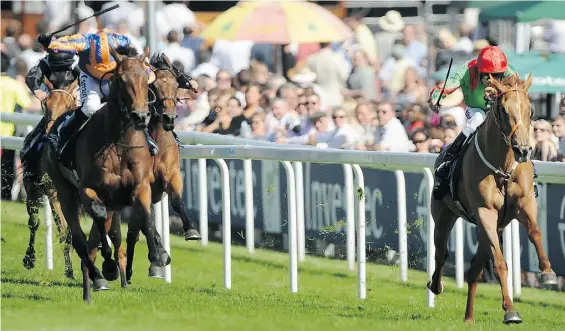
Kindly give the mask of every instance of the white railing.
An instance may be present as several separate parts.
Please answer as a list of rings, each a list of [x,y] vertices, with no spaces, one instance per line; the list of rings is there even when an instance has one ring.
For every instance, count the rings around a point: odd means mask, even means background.
[[[224,159],[237,159],[244,160],[244,169],[246,212],[246,245],[249,252],[254,253],[253,195],[251,181],[251,160],[269,160],[282,162],[287,174],[287,178],[289,218],[288,222],[290,287],[292,292],[298,291],[297,272],[297,261],[302,261],[304,257],[304,215],[302,171],[302,162],[343,164],[345,173],[347,217],[347,260],[349,269],[353,271],[355,258],[355,242],[354,238],[355,220],[354,204],[357,208],[357,227],[358,296],[361,300],[366,297],[365,252],[365,200],[360,198],[355,205],[354,173],[357,188],[364,188],[361,166],[394,171],[397,180],[398,192],[398,201],[400,268],[400,280],[407,281],[408,268],[406,222],[406,199],[404,183],[404,172],[423,172],[427,182],[429,195],[433,184],[433,178],[431,170],[437,154],[350,151],[330,149],[298,148],[288,145],[282,145],[245,139],[193,132],[179,132],[179,138],[185,143],[209,145],[214,144],[219,146],[189,146],[181,149],[181,158],[199,159],[199,188],[201,197],[206,196],[207,173],[205,159],[214,159],[219,164],[222,180],[222,189],[223,211],[230,211],[229,173]],[[509,267],[509,288],[515,295],[520,296],[520,245],[518,233],[518,223],[515,219],[504,231],[506,259]],[[231,289],[231,217],[229,212],[223,214],[222,220],[224,251],[224,286]],[[539,174],[538,181],[565,184],[565,164],[534,161]],[[455,226],[456,238],[456,279],[458,287],[463,287],[463,222],[460,218]],[[433,220],[428,207],[428,272],[431,277],[435,268],[433,238]],[[17,114],[2,114],[2,121],[10,121],[15,124],[26,124],[33,125],[39,121],[39,115]],[[207,199],[200,199],[200,227],[202,238],[201,244],[206,247],[208,235]],[[23,146],[23,138],[2,137],[2,148],[19,149]],[[168,219],[168,213],[163,212],[163,208],[157,203],[155,209],[161,208],[164,221],[157,226],[163,236],[165,243],[169,242],[169,234],[164,225]],[[428,290],[428,307],[434,307],[434,295]],[[427,203],[429,208],[430,196]],[[168,279],[170,283],[170,270]]]

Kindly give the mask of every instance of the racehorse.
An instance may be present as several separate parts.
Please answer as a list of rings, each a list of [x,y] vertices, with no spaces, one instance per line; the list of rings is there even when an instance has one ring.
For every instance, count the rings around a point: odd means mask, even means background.
[[[89,277],[94,282],[94,286],[105,281],[99,271],[89,257],[87,241],[78,219],[78,200],[97,225],[101,238],[105,238],[111,224],[111,212],[132,205],[133,215],[145,230],[149,248],[149,258],[151,262],[161,266],[165,264],[156,251],[153,225],[150,218],[151,198],[151,185],[154,181],[152,167],[152,160],[143,131],[149,122],[148,97],[148,86],[149,74],[146,70],[145,60],[149,54],[148,47],[140,57],[129,57],[120,55],[112,48],[110,53],[116,62],[116,67],[112,72],[110,91],[105,105],[90,117],[78,134],[72,146],[67,146],[75,152],[71,159],[75,170],[64,169],[57,159],[53,147],[49,149],[53,175],[51,176],[59,195],[64,215],[71,229],[73,246],[80,258],[83,274],[83,301],[91,302]],[[102,266],[102,272],[109,279],[118,274],[116,262],[112,258],[112,250],[106,240],[102,240],[102,254],[105,260]],[[117,254],[124,253],[122,248]]]
[[[47,167],[46,160],[46,148],[41,148],[37,154],[33,154],[32,159],[23,163],[23,183],[27,194],[26,207],[29,218],[28,225],[30,232],[29,244],[22,262],[25,268],[30,269],[35,268],[35,236],[40,224],[38,217],[38,213],[42,196],[45,195],[49,198],[54,211],[53,218],[60,235],[60,242],[64,244],[65,276],[71,279],[74,279],[71,257],[71,235],[70,231],[67,227],[56,192],[50,182],[50,178],[46,174]],[[43,101],[44,117],[46,118],[44,138],[50,133],[54,120],[63,114],[68,112],[76,107],[76,100],[74,93],[77,88],[78,80],[76,80],[69,85],[64,86],[64,83],[45,80],[45,84],[49,91],[49,96]]]
[[[490,83],[498,92],[484,123],[469,137],[452,169],[451,182],[451,194],[447,194],[440,200],[432,199],[431,210],[435,225],[434,241],[435,247],[435,271],[431,281],[427,286],[436,295],[440,294],[444,288],[441,278],[444,266],[448,256],[447,245],[449,235],[457,218],[462,217],[477,226],[479,245],[468,272],[468,293],[465,317],[466,323],[473,323],[475,292],[484,267],[490,257],[493,261],[495,274],[500,283],[502,294],[502,307],[505,312],[504,323],[521,323],[522,320],[509,297],[507,283],[507,267],[499,242],[499,235],[512,219],[517,219],[527,230],[529,238],[536,248],[542,274],[542,283],[555,284],[557,279],[541,243],[541,235],[537,222],[537,205],[534,192],[534,170],[530,158],[532,147],[530,140],[530,120],[532,113],[528,92],[532,79],[531,73],[524,82],[517,74],[506,78],[500,82],[489,76]],[[435,167],[442,163],[443,153],[436,160]]]
[[[192,91],[179,87],[172,67],[166,55],[152,56],[151,62],[156,76],[154,83],[150,85],[150,91],[156,95],[156,103],[151,107],[152,111],[151,119],[149,123],[149,129],[159,147],[159,153],[153,157],[153,169],[155,181],[152,187],[152,202],[156,203],[162,200],[164,192],[171,196],[171,203],[175,211],[180,214],[185,232],[185,240],[200,240],[200,234],[196,231],[194,222],[188,215],[182,196],[183,183],[180,170],[179,151],[178,146],[172,131],[175,125],[177,100],[193,97],[195,88],[192,86]],[[139,236],[140,226],[135,222],[130,222],[128,226],[127,243],[127,261],[126,274],[127,282],[131,283],[134,249]],[[90,253],[91,259],[95,259],[100,239],[96,231],[92,231],[89,240]],[[149,269],[149,276],[161,277],[162,269],[153,265]],[[121,238],[113,237],[114,231],[109,237],[116,247],[121,245]],[[162,244],[156,232],[156,244],[161,252],[163,249]],[[118,220],[114,219],[111,227],[119,229],[115,224]],[[126,287],[123,280],[122,287]]]

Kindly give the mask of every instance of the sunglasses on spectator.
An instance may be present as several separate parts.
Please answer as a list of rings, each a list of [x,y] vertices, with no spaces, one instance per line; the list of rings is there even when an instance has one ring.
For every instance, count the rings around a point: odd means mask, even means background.
[[[413,140],[414,145],[415,144],[419,144],[424,143],[429,139],[421,139],[419,140]]]
[[[345,115],[333,115],[332,117],[334,120],[339,118],[340,119],[346,118],[345,117]]]
[[[551,130],[537,127],[533,129],[535,130],[533,131],[537,131],[548,132]]]

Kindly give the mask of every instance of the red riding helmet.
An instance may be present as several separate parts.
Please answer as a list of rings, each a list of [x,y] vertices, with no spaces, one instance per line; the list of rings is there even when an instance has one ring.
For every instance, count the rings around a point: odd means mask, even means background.
[[[497,46],[487,46],[481,50],[477,58],[478,69],[480,73],[502,73],[508,70],[507,62],[507,58],[503,51]]]

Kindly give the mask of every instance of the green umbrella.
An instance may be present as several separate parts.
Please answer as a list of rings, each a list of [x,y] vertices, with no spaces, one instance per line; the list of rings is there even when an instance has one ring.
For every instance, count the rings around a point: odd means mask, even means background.
[[[502,20],[510,20],[518,22],[528,22],[537,21],[543,19],[565,19],[565,2],[561,1],[506,1],[502,2],[491,2],[495,5],[481,7],[481,11],[479,17],[479,21]]]
[[[518,54],[511,52],[506,52],[511,67],[518,72],[521,78],[525,79],[529,73],[532,73],[533,81],[529,91],[533,93],[546,93],[551,94],[556,93],[565,92],[565,66],[562,65],[565,63],[565,54],[552,54],[545,56],[535,52],[527,52],[523,54]],[[433,79],[438,81],[446,79],[447,67],[430,75]],[[450,73],[451,78],[462,65],[466,65],[466,63],[454,65]]]

